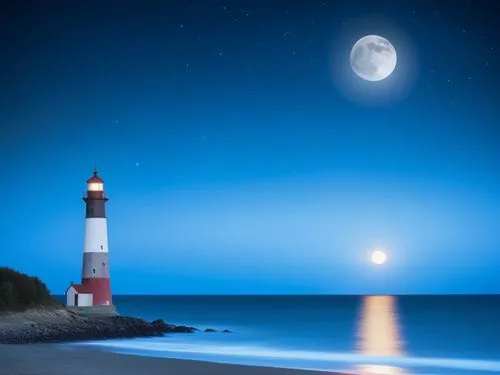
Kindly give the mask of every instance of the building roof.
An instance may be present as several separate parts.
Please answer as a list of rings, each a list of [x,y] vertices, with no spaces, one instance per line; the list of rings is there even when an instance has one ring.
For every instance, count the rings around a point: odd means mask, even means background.
[[[95,169],[93,173],[93,176],[87,180],[87,183],[104,183],[104,182],[98,175],[97,169]]]
[[[92,294],[92,290],[90,289],[88,285],[76,284],[72,284],[68,289],[72,287],[78,292],[76,293],[88,294]]]

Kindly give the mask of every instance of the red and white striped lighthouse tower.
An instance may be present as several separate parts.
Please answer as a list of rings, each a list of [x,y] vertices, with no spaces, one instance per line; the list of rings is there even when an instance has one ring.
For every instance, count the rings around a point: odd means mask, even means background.
[[[91,178],[87,180],[87,190],[86,195],[83,199],[86,204],[85,232],[82,277],[82,285],[92,292],[93,296],[93,305],[112,305],[112,300],[110,282],[108,247],[108,240],[107,221],[105,211],[105,205],[108,200],[104,192],[104,182],[98,175],[97,170],[94,170],[94,174]]]
[[[67,302],[67,306],[83,307],[108,306],[112,307],[112,298],[110,280],[108,249],[108,235],[105,205],[108,200],[104,191],[104,182],[98,175],[97,170],[94,170],[93,176],[87,180],[87,189],[86,194],[83,198],[86,204],[85,230],[83,256],[82,277],[81,285],[71,284],[66,292]]]

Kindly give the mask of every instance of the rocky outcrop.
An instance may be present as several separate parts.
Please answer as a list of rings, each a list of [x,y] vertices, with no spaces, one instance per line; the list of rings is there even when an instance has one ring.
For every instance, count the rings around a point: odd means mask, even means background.
[[[210,328],[208,328],[203,331],[206,333],[214,333],[218,332],[217,330]],[[222,331],[219,332],[226,333],[231,333],[233,332],[227,329],[225,329]]]
[[[0,343],[19,344],[42,342],[62,342],[122,338],[143,337],[162,336],[169,333],[191,333],[198,330],[194,327],[170,325],[161,320],[157,320],[150,322],[139,318],[119,316],[97,317],[86,317],[71,313],[62,309],[52,310],[31,311],[20,314],[5,314],[0,317]]]

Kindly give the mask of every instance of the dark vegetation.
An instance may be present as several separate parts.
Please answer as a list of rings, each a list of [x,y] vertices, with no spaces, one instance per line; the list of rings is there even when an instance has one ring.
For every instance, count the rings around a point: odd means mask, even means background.
[[[61,306],[51,295],[46,285],[37,277],[27,275],[6,267],[0,267],[0,311],[23,311],[29,308],[45,306]]]

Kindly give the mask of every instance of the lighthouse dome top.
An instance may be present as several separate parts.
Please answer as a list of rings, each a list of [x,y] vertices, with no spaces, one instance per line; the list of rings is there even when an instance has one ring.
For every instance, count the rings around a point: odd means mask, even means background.
[[[87,180],[87,183],[104,183],[104,182],[98,175],[98,174],[97,170],[94,170],[93,175],[92,177]]]
[[[104,181],[98,175],[98,173],[96,169],[95,169],[92,177],[87,180],[87,184],[89,192],[90,191],[103,191],[103,187]]]

